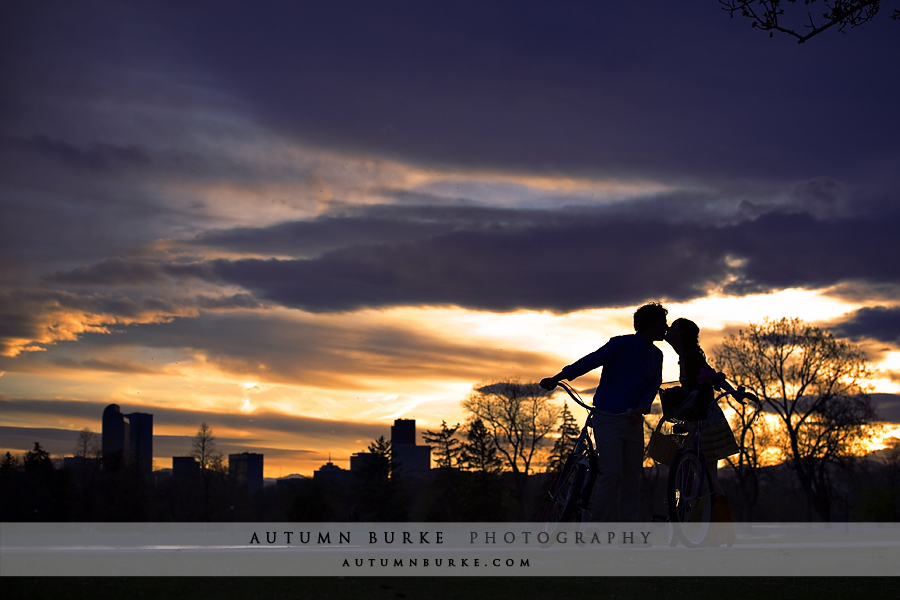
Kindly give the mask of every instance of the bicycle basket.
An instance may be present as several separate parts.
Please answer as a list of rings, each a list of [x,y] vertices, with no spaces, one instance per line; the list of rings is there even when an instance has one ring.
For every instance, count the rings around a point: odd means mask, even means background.
[[[661,418],[651,436],[647,446],[647,450],[648,456],[657,462],[666,465],[671,464],[677,452],[683,447],[684,436],[665,434],[661,429],[666,419]]]
[[[701,421],[707,418],[709,405],[715,396],[711,384],[705,383],[698,389],[687,393],[684,387],[678,386],[660,389],[659,394],[664,416],[666,420]]]

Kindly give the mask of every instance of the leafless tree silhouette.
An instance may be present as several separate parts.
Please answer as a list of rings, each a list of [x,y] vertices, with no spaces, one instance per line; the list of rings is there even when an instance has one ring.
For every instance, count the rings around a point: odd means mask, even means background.
[[[794,37],[801,44],[827,30],[832,29],[843,32],[848,28],[854,28],[870,21],[879,13],[883,0],[823,0],[818,4],[813,0],[803,0],[803,6],[807,8],[805,16],[795,0],[719,0],[720,5],[732,17],[737,14],[750,20],[752,27],[768,32],[771,38],[778,32]],[[900,10],[894,10],[892,16],[895,20],[900,19]],[[817,6],[820,12],[813,12]]]

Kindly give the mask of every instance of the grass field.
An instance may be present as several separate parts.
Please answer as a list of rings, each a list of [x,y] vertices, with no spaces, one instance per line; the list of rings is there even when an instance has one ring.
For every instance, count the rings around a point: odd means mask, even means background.
[[[900,599],[900,578],[776,578],[762,577],[694,578],[651,577],[641,578],[502,578],[498,577],[408,578],[357,577],[335,578],[176,578],[158,577],[136,578],[95,577],[85,578],[27,578],[5,577],[1,580],[4,599],[103,600],[124,598],[142,600],[177,598],[267,600],[346,599],[365,600],[427,600],[525,598],[611,600],[674,598],[746,600],[822,600],[826,598],[845,598]]]

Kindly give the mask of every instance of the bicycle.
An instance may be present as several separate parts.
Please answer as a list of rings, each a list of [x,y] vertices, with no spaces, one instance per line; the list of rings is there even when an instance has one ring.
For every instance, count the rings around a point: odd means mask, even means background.
[[[588,411],[588,416],[572,450],[549,492],[550,497],[545,506],[541,517],[542,531],[553,534],[557,523],[564,522],[582,523],[590,519],[591,499],[594,484],[600,473],[597,454],[588,431],[591,425],[594,408],[585,403],[570,385],[560,380],[557,385],[563,388],[576,403]]]
[[[702,434],[702,420],[697,420],[691,444],[684,444],[676,453],[670,464],[666,490],[666,502],[673,534],[669,544],[676,545],[679,540],[687,547],[697,547],[703,545],[709,532],[713,496],[710,477],[705,456],[701,450]],[[715,404],[724,396],[731,395],[743,404],[746,399],[759,403],[755,395],[745,391],[743,386],[733,387],[723,381],[724,391],[713,398],[706,409]],[[662,420],[673,423],[674,434],[686,436],[689,432],[683,421],[675,416],[667,416],[665,404]]]

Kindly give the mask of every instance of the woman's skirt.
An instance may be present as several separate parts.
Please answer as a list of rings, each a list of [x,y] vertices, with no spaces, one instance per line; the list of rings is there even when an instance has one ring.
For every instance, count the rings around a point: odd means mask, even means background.
[[[719,405],[714,405],[709,408],[709,417],[702,422],[702,434],[701,449],[708,461],[722,459],[738,453],[739,449],[729,423]]]

